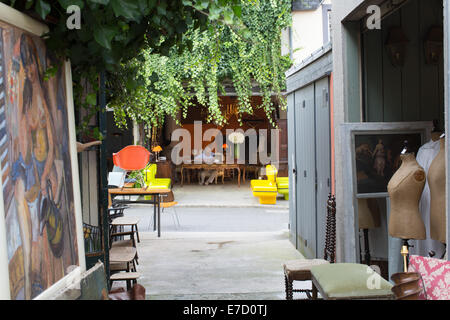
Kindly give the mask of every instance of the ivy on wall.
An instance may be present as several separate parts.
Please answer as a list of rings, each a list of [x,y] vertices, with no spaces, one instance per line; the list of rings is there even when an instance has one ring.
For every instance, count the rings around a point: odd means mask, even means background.
[[[240,0],[165,0],[0,0],[18,10],[43,21],[49,26],[50,32],[45,36],[47,47],[60,56],[70,58],[72,65],[72,72],[74,87],[74,98],[76,107],[88,110],[87,117],[77,124],[80,128],[87,124],[91,115],[98,111],[96,104],[96,94],[98,90],[98,74],[103,71],[113,73],[117,71],[119,66],[126,63],[140,53],[143,48],[150,49],[155,53],[167,56],[173,46],[183,51],[183,46],[190,43],[183,41],[184,34],[189,28],[205,30],[211,21],[218,23],[226,23],[230,25],[241,26],[242,24],[238,16],[241,10],[240,5]],[[65,23],[72,13],[67,13],[67,8],[72,5],[80,7],[81,19],[80,29],[69,29]],[[88,80],[92,91],[88,94],[84,94],[83,83]]]
[[[292,65],[289,57],[281,55],[281,31],[291,24],[291,0],[242,0],[232,13],[243,23],[236,24],[225,15],[223,21],[219,21],[214,11],[206,15],[209,20],[208,28],[202,29],[191,27],[187,29],[180,43],[172,46],[166,56],[148,47],[143,48],[136,57],[122,64],[119,70],[109,76],[110,103],[109,107],[113,108],[116,121],[119,126],[125,127],[127,117],[156,128],[163,124],[166,114],[175,119],[179,111],[185,118],[189,108],[196,106],[195,102],[208,111],[207,121],[222,125],[226,122],[219,105],[219,96],[224,93],[224,81],[230,81],[234,87],[238,97],[240,115],[253,113],[254,107],[264,108],[268,119],[273,122],[272,115],[275,107],[274,100],[282,107],[287,105],[281,91],[286,88],[284,72]],[[254,83],[258,86],[262,96],[262,106],[251,106],[250,99]]]

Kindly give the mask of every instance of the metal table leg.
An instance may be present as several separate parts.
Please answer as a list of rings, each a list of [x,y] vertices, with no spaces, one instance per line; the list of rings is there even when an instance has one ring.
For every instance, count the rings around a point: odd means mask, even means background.
[[[157,195],[158,199],[158,237],[160,237],[160,194]]]
[[[153,225],[153,231],[156,231],[156,199],[154,195],[153,198],[154,211],[153,218],[154,221]]]

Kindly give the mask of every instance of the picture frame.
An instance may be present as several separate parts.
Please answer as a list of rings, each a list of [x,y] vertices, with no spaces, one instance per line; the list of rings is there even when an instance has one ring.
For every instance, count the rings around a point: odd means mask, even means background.
[[[378,187],[373,189],[367,188],[358,188],[358,174],[356,154],[357,152],[357,143],[363,143],[365,139],[372,140],[372,144],[377,144],[377,138],[381,138],[390,137],[391,142],[396,137],[400,140],[393,144],[389,142],[389,148],[397,154],[399,146],[401,148],[405,139],[410,138],[414,138],[411,144],[413,151],[431,139],[431,133],[433,129],[433,125],[432,121],[421,121],[419,122],[389,122],[345,123],[340,126],[341,148],[344,163],[342,174],[344,178],[344,186],[345,190],[342,207],[343,230],[341,232],[349,233],[348,241],[345,245],[345,260],[351,262],[357,263],[359,259],[358,223],[357,210],[357,200],[361,198],[364,199],[388,199],[387,184],[389,179],[386,177],[380,185],[385,188]],[[373,153],[375,146],[369,146],[369,150]],[[391,170],[388,175],[392,176],[396,172]],[[391,158],[395,159],[398,155],[393,153]],[[372,167],[375,162],[371,162]]]
[[[41,36],[49,30],[47,26],[0,2],[0,80],[0,111],[2,119],[1,141],[2,155],[0,166],[2,173],[0,180],[2,186],[0,193],[0,299],[52,299],[78,279],[82,273],[86,271],[76,140],[71,69],[70,60],[58,61],[58,76],[51,76],[49,81],[44,83],[42,65],[54,65],[56,61],[53,54],[48,51]],[[41,123],[34,129],[31,121],[36,118],[41,119]],[[36,265],[36,259],[45,270],[31,268]],[[19,197],[21,188],[25,191],[25,197]],[[34,136],[20,139],[25,136],[24,132]],[[39,87],[34,86],[36,79],[39,79]],[[46,277],[45,280],[35,281],[40,277]],[[48,219],[49,214],[53,215],[54,220]],[[29,227],[23,227],[25,219]],[[49,221],[63,221],[54,224]]]

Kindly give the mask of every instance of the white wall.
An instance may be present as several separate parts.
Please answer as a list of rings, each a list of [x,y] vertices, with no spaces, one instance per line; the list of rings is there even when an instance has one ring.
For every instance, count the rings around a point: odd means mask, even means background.
[[[319,8],[313,11],[298,11],[292,12],[292,44],[294,64],[298,64],[303,60],[310,56],[313,52],[321,48],[325,44],[323,40],[323,14],[322,5]],[[289,53],[289,31],[285,30],[282,35],[283,47],[283,54]],[[331,4],[332,0],[325,0],[322,4]]]

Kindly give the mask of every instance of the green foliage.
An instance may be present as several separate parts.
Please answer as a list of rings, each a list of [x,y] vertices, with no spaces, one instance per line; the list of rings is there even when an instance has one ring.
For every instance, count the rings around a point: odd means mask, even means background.
[[[126,126],[126,118],[129,117],[137,122],[159,126],[163,124],[166,114],[175,118],[179,111],[186,117],[188,108],[193,106],[195,101],[207,110],[207,121],[222,125],[225,121],[219,106],[219,95],[224,92],[223,81],[231,81],[237,93],[238,97],[240,115],[254,113],[250,101],[253,84],[257,84],[263,97],[262,106],[271,122],[274,109],[273,96],[283,108],[286,103],[280,92],[286,87],[284,73],[291,65],[290,58],[281,56],[281,30],[290,25],[291,19],[290,10],[291,2],[287,0],[242,0],[239,6],[229,6],[224,10],[222,24],[211,20],[208,29],[189,28],[179,45],[174,45],[167,56],[163,56],[151,48],[143,48],[137,57],[123,64],[119,71],[109,77],[109,87],[111,91],[111,99],[109,106],[114,109],[116,122],[121,126]],[[232,24],[228,15],[240,16],[243,25]],[[217,19],[218,15],[215,10],[210,10],[208,19]],[[203,2],[199,1],[195,8],[201,11]]]
[[[191,1],[181,0],[43,0],[0,0],[5,3],[21,11],[42,19],[49,25],[50,31],[45,37],[47,46],[56,53],[71,60],[75,99],[75,105],[79,108],[88,108],[90,114],[94,114],[99,110],[93,103],[93,98],[82,94],[82,81],[87,78],[95,94],[98,90],[98,74],[103,71],[116,72],[119,66],[133,58],[145,47],[163,55],[167,55],[172,47],[176,46],[181,50],[183,46],[183,34],[189,28],[196,28],[205,29],[209,23],[208,19],[217,20],[224,20],[237,25],[241,24],[238,18],[232,8],[239,6],[239,0],[195,0]],[[65,24],[70,15],[65,10],[71,5],[78,5],[81,10],[81,29],[69,30]]]
[[[136,181],[134,187],[139,188],[143,187],[146,185],[145,180],[145,170],[148,168],[145,168],[141,170],[136,170],[132,171],[128,174],[127,178],[132,179],[136,179]]]

